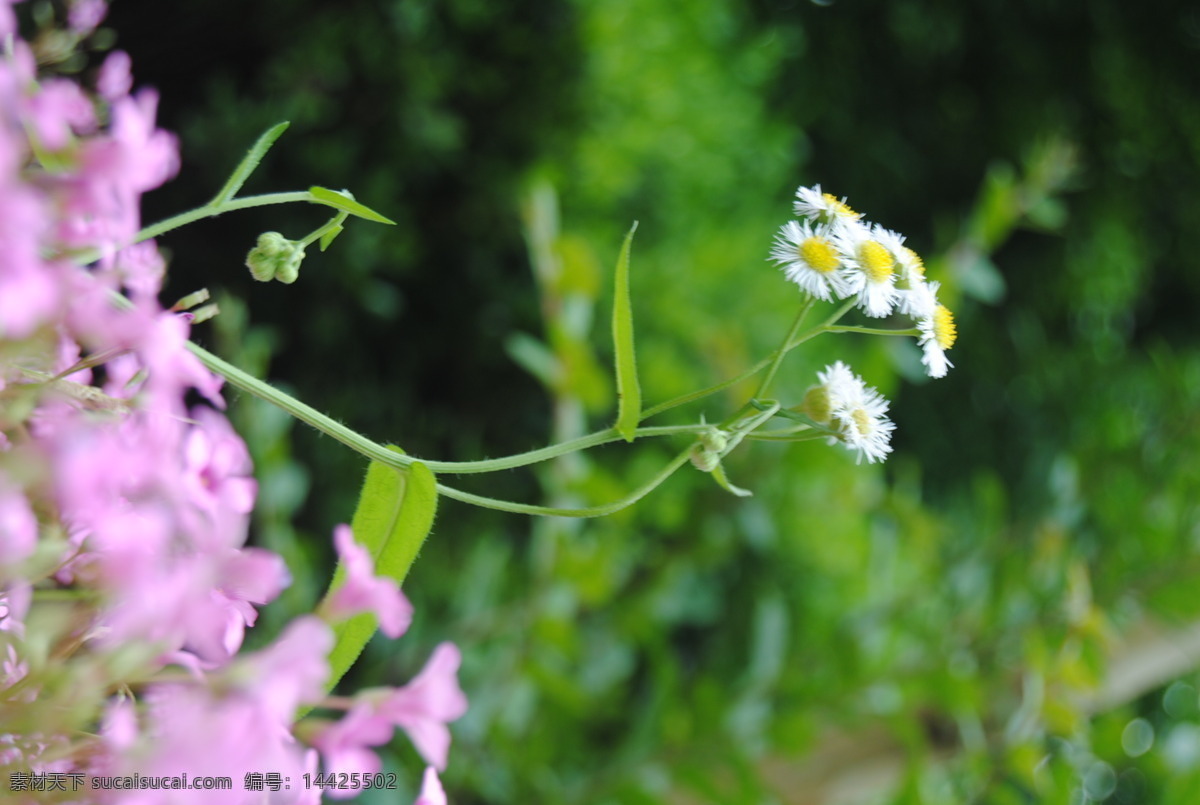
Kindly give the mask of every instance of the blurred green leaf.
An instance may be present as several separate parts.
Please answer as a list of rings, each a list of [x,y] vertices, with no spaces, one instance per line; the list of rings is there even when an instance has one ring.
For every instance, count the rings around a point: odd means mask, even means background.
[[[629,273],[631,242],[638,225],[635,221],[624,240],[617,262],[614,280],[614,306],[612,323],[618,403],[618,413],[616,428],[627,442],[633,442],[641,413],[641,395],[636,362]]]
[[[351,525],[356,542],[367,549],[374,561],[376,575],[393,579],[401,586],[433,524],[437,503],[436,479],[425,465],[417,462],[402,470],[377,462],[370,462]],[[330,656],[331,677],[328,684],[330,691],[353,664],[377,629],[377,620],[372,613],[361,613],[335,625],[335,644]],[[346,569],[344,562],[339,561],[326,599],[345,583]],[[396,452],[402,452],[399,448],[391,447]]]

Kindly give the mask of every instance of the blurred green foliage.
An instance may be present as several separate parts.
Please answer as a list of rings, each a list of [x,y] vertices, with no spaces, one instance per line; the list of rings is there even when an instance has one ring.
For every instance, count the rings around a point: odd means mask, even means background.
[[[861,737],[864,778],[871,735],[884,734],[903,770],[877,801],[904,803],[1185,802],[1200,782],[1196,675],[1097,710],[1096,694],[1130,630],[1148,621],[1186,625],[1200,616],[1196,450],[1200,360],[1193,314],[1200,283],[1190,231],[1200,216],[1199,12],[1187,3],[901,0],[886,3],[702,0],[686,4],[638,0],[362,0],[337,4],[179,0],[171,6],[118,0],[111,18],[141,80],[161,88],[163,119],[183,136],[184,172],[146,211],[155,218],[207,199],[260,130],[283,118],[294,122],[248,190],[343,187],[399,223],[393,229],[353,222],[325,256],[311,256],[296,287],[251,286],[239,264],[261,230],[300,236],[319,216],[285,209],[209,222],[163,240],[174,251],[172,291],[223,288],[222,316],[197,334],[237,363],[286,381],[305,400],[418,456],[469,459],[520,450],[610,424],[615,414],[608,329],[611,273],[623,233],[640,221],[631,260],[642,396],[649,405],[732,376],[776,346],[800,300],[764,257],[797,185],[818,183],[873,219],[907,235],[958,316],[960,336],[947,379],[925,383],[913,344],[828,337],[789,357],[775,393],[794,404],[822,365],[841,357],[894,401],[897,452],[884,467],[860,466],[824,445],[746,445],[726,463],[731,479],[756,495],[737,500],[688,467],[633,511],[586,523],[501,516],[447,503],[405,589],[418,607],[413,630],[395,645],[375,640],[351,683],[404,682],[441,638],[461,644],[471,711],[457,726],[447,784],[455,803],[822,802],[808,765],[837,733]],[[264,628],[311,604],[328,580],[331,526],[348,518],[365,462],[249,399],[232,408],[255,454],[261,490],[257,538],[285,555],[297,579]],[[553,503],[614,499],[663,464],[684,443],[636,443],[488,479],[489,494]],[[746,384],[651,423],[719,420],[754,391]],[[415,778],[414,753],[398,740],[385,761]]]

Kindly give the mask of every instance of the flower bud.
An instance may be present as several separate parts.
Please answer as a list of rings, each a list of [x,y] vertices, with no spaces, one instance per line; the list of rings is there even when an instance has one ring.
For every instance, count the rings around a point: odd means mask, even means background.
[[[725,432],[715,427],[709,427],[698,436],[698,442],[693,446],[689,458],[692,464],[698,469],[704,472],[712,472],[719,464],[721,458],[728,444],[728,438]]]
[[[255,280],[266,282],[274,279],[286,284],[290,284],[296,281],[301,263],[305,255],[304,248],[299,242],[289,240],[277,232],[265,232],[259,236],[257,244],[247,255],[246,264]]]
[[[828,424],[832,418],[832,404],[830,392],[826,385],[819,385],[811,388],[807,391],[801,404],[797,409],[815,422],[822,424]]]

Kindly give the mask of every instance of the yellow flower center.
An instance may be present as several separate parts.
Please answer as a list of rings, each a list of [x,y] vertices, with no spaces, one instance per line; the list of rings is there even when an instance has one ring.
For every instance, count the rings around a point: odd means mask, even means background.
[[[861,437],[868,437],[872,431],[872,420],[869,414],[862,408],[856,408],[851,415],[854,425]]]
[[[939,304],[935,309],[933,315],[933,331],[936,342],[943,350],[950,349],[956,341],[957,335],[957,329],[951,311],[943,305]]]
[[[837,217],[841,217],[857,219],[861,216],[843,201],[828,193],[823,193],[823,199]]]
[[[837,269],[840,264],[837,254],[832,245],[826,238],[814,236],[808,238],[798,246],[799,256],[810,268],[821,273],[828,273]]]
[[[876,241],[867,241],[859,247],[859,262],[870,280],[875,283],[883,283],[893,274],[895,262],[891,254],[886,248]]]

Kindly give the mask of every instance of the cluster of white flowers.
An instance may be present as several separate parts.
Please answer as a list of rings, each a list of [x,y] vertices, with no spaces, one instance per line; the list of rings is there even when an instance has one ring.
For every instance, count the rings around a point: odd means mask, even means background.
[[[838,361],[817,374],[820,384],[810,389],[805,398],[803,409],[810,418],[834,432],[829,443],[843,442],[849,449],[857,451],[859,462],[864,456],[871,463],[884,460],[891,451],[890,441],[895,425],[886,415],[889,405],[887,401],[876,389],[869,387],[842,362]]]
[[[952,313],[938,301],[939,283],[927,280],[921,256],[904,244],[904,236],[866,220],[842,200],[815,187],[799,187],[793,207],[797,218],[782,225],[771,250],[770,259],[779,265],[787,277],[813,298],[825,301],[850,300],[869,317],[880,318],[896,314],[911,318],[923,352],[922,361],[930,377],[943,378],[951,364],[945,355],[958,337]],[[830,443],[840,442],[871,463],[884,460],[891,451],[890,439],[895,427],[887,416],[888,402],[876,389],[870,387],[839,360],[818,373],[819,384],[809,389],[800,410],[830,433]]]
[[[904,237],[877,224],[870,224],[842,200],[820,190],[820,185],[798,188],[794,209],[799,221],[787,221],[779,232],[769,255],[802,290],[820,300],[851,299],[869,316],[878,318],[898,313],[911,317],[920,333],[919,343],[923,350],[922,361],[931,377],[942,378],[951,364],[944,353],[955,343],[956,331],[952,313],[937,301],[938,282],[926,281],[923,262],[916,252],[904,245]]]

